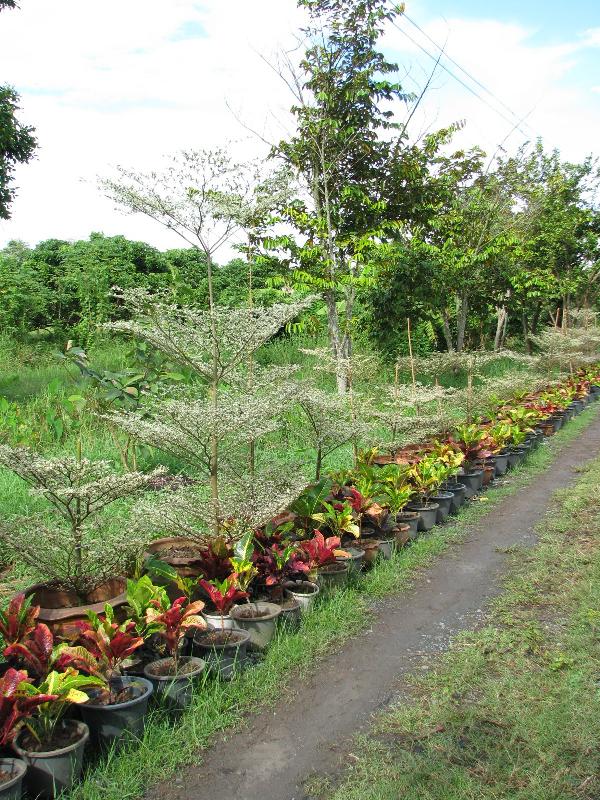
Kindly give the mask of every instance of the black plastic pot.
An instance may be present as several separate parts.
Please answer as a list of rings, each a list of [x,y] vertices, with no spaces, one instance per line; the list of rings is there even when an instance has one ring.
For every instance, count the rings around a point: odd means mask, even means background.
[[[496,476],[501,476],[505,474],[508,468],[508,453],[495,453],[495,472]]]
[[[364,551],[359,548],[349,546],[351,547],[341,547],[345,552],[349,554],[347,557],[341,556],[336,557],[336,560],[341,563],[346,563],[348,566],[350,574],[355,575],[359,574],[363,568],[364,564]]]
[[[27,770],[27,763],[23,760],[19,758],[0,758],[0,771],[8,773],[10,777],[2,783],[0,783],[0,800],[21,800],[23,779]]]
[[[448,491],[440,491],[431,497],[432,501],[438,504],[438,509],[436,519],[437,524],[443,524],[448,518],[451,511],[451,507],[454,496],[452,492]]]
[[[448,486],[448,491],[452,493],[453,496],[451,502],[451,513],[456,514],[465,501],[465,494],[466,488],[464,484],[456,483]]]
[[[199,678],[206,665],[203,659],[192,656],[185,656],[179,659],[182,668],[191,662],[194,670],[176,675],[164,675],[158,674],[162,665],[173,660],[169,658],[163,658],[146,665],[144,671],[145,677],[152,684],[155,699],[162,702],[174,711],[182,711],[189,707],[193,699],[195,681]]]
[[[409,510],[418,512],[420,516],[419,521],[419,531],[430,531],[436,523],[438,509],[439,507],[437,503],[419,504],[414,503],[407,506],[408,511]]]
[[[457,477],[459,482],[465,486],[465,498],[470,499],[482,489],[483,483],[483,470],[473,470],[475,471],[465,472]]]
[[[412,540],[416,539],[418,535],[420,513],[413,511],[402,511],[396,515],[396,521],[399,523],[404,524],[409,526],[409,538]]]
[[[69,791],[79,779],[82,768],[84,747],[90,735],[87,724],[74,720],[65,720],[63,724],[76,727],[78,738],[74,743],[56,750],[44,752],[27,751],[21,748],[19,744],[22,734],[18,735],[12,746],[17,755],[27,764],[27,771],[25,779],[25,784],[28,794],[34,798],[52,798],[64,791]]]
[[[300,626],[302,612],[301,605],[297,598],[288,590],[284,590],[284,602],[279,604],[281,608],[281,613],[277,620],[277,625],[291,631],[296,629]]]
[[[118,679],[110,685],[116,689],[123,688],[132,688],[136,694],[134,698],[126,702],[109,705],[94,704],[94,699],[100,695],[100,690],[87,690],[91,700],[78,706],[83,719],[89,727],[92,740],[96,745],[108,747],[118,743],[129,735],[139,739],[143,734],[148,702],[153,691],[153,684],[144,677],[135,677],[125,676]]]
[[[202,631],[197,629],[193,639],[192,652],[200,657],[205,661],[210,672],[214,674],[219,674],[221,678],[227,679],[232,677],[237,670],[243,669],[247,662],[247,647],[250,640],[250,634],[246,631],[239,628],[225,630],[229,640],[224,644],[207,641],[209,635],[214,634],[214,630]]]
[[[509,466],[511,469],[517,466],[524,460],[526,453],[526,449],[519,446],[511,449],[508,455]]]

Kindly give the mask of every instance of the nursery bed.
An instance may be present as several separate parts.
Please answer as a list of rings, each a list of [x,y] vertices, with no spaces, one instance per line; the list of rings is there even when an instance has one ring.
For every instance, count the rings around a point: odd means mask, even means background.
[[[554,491],[572,482],[575,471],[600,451],[600,420],[595,406],[564,431],[549,446],[558,454],[547,470],[527,468],[516,471],[506,487],[496,490],[478,505],[492,504],[495,498],[506,494],[479,523],[464,527],[461,544],[423,574],[408,593],[379,602],[371,629],[322,662],[296,691],[292,703],[288,695],[251,719],[249,727],[238,731],[206,752],[200,770],[198,764],[186,769],[177,781],[160,784],[146,794],[147,800],[187,800],[234,794],[247,800],[303,800],[302,782],[313,773],[326,773],[348,757],[349,738],[401,689],[403,675],[427,665],[427,656],[443,652],[451,635],[476,625],[486,602],[498,592],[508,547],[534,543],[533,528],[544,514]],[[435,534],[454,539],[448,526]]]

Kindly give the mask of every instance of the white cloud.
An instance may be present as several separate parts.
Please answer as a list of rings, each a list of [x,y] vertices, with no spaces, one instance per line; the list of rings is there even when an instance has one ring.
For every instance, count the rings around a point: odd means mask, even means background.
[[[285,86],[259,55],[270,57],[282,47],[292,47],[301,18],[294,0],[169,0],[105,0],[101,5],[72,0],[24,0],[21,11],[3,12],[0,21],[0,74],[22,93],[23,118],[36,126],[41,148],[35,161],[18,170],[19,196],[13,207],[13,219],[0,224],[0,245],[13,237],[32,242],[51,237],[80,238],[97,229],[143,239],[162,247],[177,246],[177,240],[151,223],[115,212],[94,186],[96,174],[107,174],[116,162],[145,168],[157,165],[162,155],[183,147],[203,147],[238,138],[238,149],[252,154],[265,148],[237,122],[228,105],[253,128],[273,137],[281,134],[291,100]],[[409,12],[435,41],[446,44],[447,52],[520,115],[528,115],[526,124],[570,158],[581,158],[594,147],[600,123],[600,103],[596,88],[572,80],[583,54],[600,44],[600,29],[585,30],[576,40],[557,45],[540,45],[530,29],[489,19],[423,20],[418,5]],[[461,144],[479,143],[492,152],[512,127],[444,72],[439,71],[414,121],[413,132],[466,118]],[[394,57],[410,70],[406,86],[412,89],[431,68],[431,61],[399,31],[392,29],[385,43]],[[398,24],[431,52],[435,48],[404,19]],[[515,146],[523,137],[517,132],[510,135],[506,146]],[[480,87],[473,88],[495,105]],[[457,67],[447,65],[468,83]]]

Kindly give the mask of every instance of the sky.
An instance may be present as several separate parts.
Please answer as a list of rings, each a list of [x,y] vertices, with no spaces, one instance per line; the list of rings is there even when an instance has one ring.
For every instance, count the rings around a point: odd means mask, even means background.
[[[212,147],[230,142],[238,157],[267,155],[262,138],[275,142],[290,132],[290,93],[273,68],[280,52],[297,50],[297,32],[304,19],[292,0],[20,0],[21,9],[0,13],[0,83],[12,84],[21,95],[21,119],[35,126],[40,146],[35,160],[17,169],[18,196],[9,221],[0,221],[0,247],[15,238],[33,245],[46,238],[81,239],[95,231],[142,240],[163,249],[180,246],[175,235],[140,217],[122,215],[97,187],[97,176],[111,176],[117,164],[143,170],[159,168],[163,158],[179,149]],[[412,138],[459,120],[465,123],[455,142],[461,146],[481,145],[489,154],[514,151],[522,142],[541,136],[548,148],[558,147],[565,159],[580,160],[600,148],[600,7],[598,0],[486,0],[406,0],[406,13],[386,34],[382,43],[387,56],[399,64],[399,77],[407,90],[418,94],[430,76],[441,47],[444,53],[426,94],[410,121]],[[400,107],[398,120],[404,120],[411,109]]]

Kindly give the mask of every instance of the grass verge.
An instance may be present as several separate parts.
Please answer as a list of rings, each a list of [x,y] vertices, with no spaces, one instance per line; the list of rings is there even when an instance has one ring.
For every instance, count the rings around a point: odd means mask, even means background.
[[[525,465],[513,472],[505,483],[487,493],[481,501],[470,503],[453,524],[438,528],[389,560],[381,562],[355,585],[324,600],[307,616],[299,632],[278,636],[261,663],[229,683],[207,680],[197,693],[193,707],[184,715],[175,721],[157,712],[148,724],[143,739],[113,753],[89,769],[82,783],[69,796],[69,800],[118,800],[138,798],[148,786],[169,776],[180,766],[197,761],[198,751],[210,744],[217,732],[243,724],[248,713],[289,693],[293,685],[325,655],[371,623],[369,609],[375,599],[403,591],[413,582],[419,572],[453,543],[464,537],[473,524],[506,497],[522,488],[550,465],[562,447],[581,433],[596,417],[600,409],[593,406],[571,422],[564,430],[532,454]]]
[[[556,502],[538,528],[539,545],[514,555],[514,563],[502,595],[494,601],[485,628],[459,635],[433,671],[411,679],[413,701],[399,705],[380,716],[370,733],[359,738],[352,748],[357,760],[332,787],[326,779],[311,781],[310,793],[331,800],[445,800],[576,800],[592,800],[600,797],[600,749],[598,745],[600,654],[600,498],[597,491],[600,480],[600,458],[591,464],[574,486],[557,493]]]

